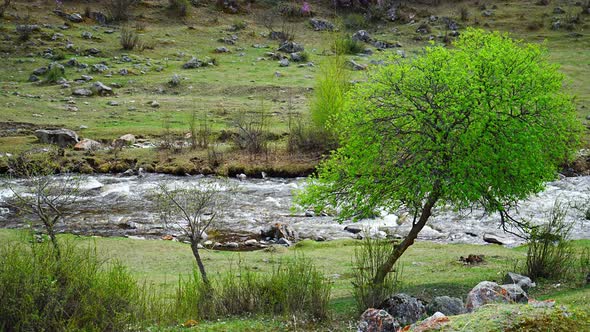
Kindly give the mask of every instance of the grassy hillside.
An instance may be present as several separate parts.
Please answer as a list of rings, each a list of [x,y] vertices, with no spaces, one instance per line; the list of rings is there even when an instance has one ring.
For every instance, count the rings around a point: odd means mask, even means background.
[[[31,134],[35,128],[63,127],[75,130],[83,137],[106,142],[128,133],[157,142],[163,137],[173,135],[172,140],[182,140],[189,129],[189,121],[195,111],[198,124],[207,118],[217,139],[216,151],[220,160],[213,161],[206,150],[176,153],[145,151],[129,149],[116,156],[98,151],[91,162],[76,152],[67,152],[67,157],[77,162],[80,171],[115,171],[136,167],[170,173],[227,172],[236,167],[254,173],[261,168],[294,175],[309,172],[320,156],[316,153],[287,153],[286,146],[289,124],[300,118],[306,121],[315,80],[322,64],[333,57],[332,42],[343,34],[351,34],[359,29],[366,29],[374,39],[402,45],[382,52],[367,44],[362,45],[374,51],[372,56],[354,55],[346,56],[364,65],[402,50],[409,56],[431,42],[451,42],[448,20],[457,23],[460,31],[469,26],[505,31],[528,42],[544,43],[552,60],[561,67],[568,80],[566,89],[576,95],[580,120],[586,121],[590,99],[590,36],[587,32],[590,18],[575,1],[552,1],[546,6],[536,5],[537,1],[489,1],[484,4],[477,1],[441,1],[439,6],[409,3],[400,10],[398,21],[369,21],[359,13],[334,10],[324,2],[310,2],[314,16],[334,22],[339,32],[317,32],[311,28],[308,17],[275,16],[270,25],[268,15],[274,5],[268,2],[255,3],[247,13],[227,14],[218,10],[213,3],[188,8],[188,16],[180,18],[168,8],[168,1],[143,0],[133,8],[131,21],[123,24],[101,26],[89,18],[80,23],[69,23],[66,31],[60,28],[67,20],[52,13],[55,6],[51,1],[16,2],[5,13],[0,29],[4,37],[0,45],[1,54],[0,153],[13,153],[41,146]],[[257,122],[263,112],[272,136],[265,155],[253,156],[233,149],[229,133],[238,131],[235,122],[241,116]],[[102,73],[67,66],[65,76],[70,82],[86,75],[92,75],[93,81],[71,84],[71,88],[63,88],[58,84],[27,82],[33,70],[56,60],[63,63],[72,58],[89,66],[104,63],[109,69]],[[268,39],[269,26],[276,31],[288,31],[296,42],[304,45],[309,61],[282,67],[266,53],[276,52],[278,41]],[[86,87],[97,81],[118,86],[113,97],[71,97],[72,89]],[[138,34],[144,49],[128,51],[121,49],[120,36],[123,25]],[[104,10],[99,4],[66,0],[62,11],[69,13]],[[15,28],[17,24],[38,24],[41,30],[32,33],[28,41],[21,41]],[[215,60],[216,65],[195,69],[182,69],[182,65],[192,58]],[[362,80],[366,72],[351,71],[351,79]],[[167,84],[176,73],[181,79],[178,87]],[[95,56],[83,55],[88,48],[96,48],[101,52]],[[218,40],[236,37],[237,41],[232,46]],[[227,47],[229,53],[215,53],[217,47]],[[555,21],[561,22],[558,30],[551,29]],[[160,105],[156,109],[148,104],[155,100]],[[418,33],[420,26],[430,32]],[[119,106],[107,105],[114,100]],[[555,7],[563,9],[557,15]]]

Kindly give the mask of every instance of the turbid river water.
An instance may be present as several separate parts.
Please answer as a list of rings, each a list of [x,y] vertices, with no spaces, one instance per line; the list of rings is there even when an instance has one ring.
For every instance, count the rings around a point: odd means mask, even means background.
[[[270,225],[278,222],[290,225],[298,234],[299,239],[330,239],[358,237],[345,229],[347,225],[364,229],[373,236],[403,236],[411,227],[411,219],[402,212],[355,223],[349,222],[339,223],[331,216],[311,216],[303,211],[292,211],[292,192],[304,186],[304,179],[289,179],[273,178],[219,181],[220,185],[236,186],[238,190],[232,193],[226,213],[215,227],[224,234],[239,234],[241,239],[254,238]],[[189,185],[203,181],[203,176],[177,177],[149,174],[141,177],[135,176],[128,177],[104,175],[82,177],[80,197],[71,208],[77,212],[67,223],[58,225],[59,230],[78,234],[108,236],[126,236],[150,238],[159,238],[172,232],[166,229],[149,198],[151,192],[162,182],[175,186]],[[459,212],[439,207],[420,235],[419,239],[448,243],[466,243],[485,244],[483,237],[495,236],[508,245],[520,244],[521,240],[500,230],[498,214],[487,215],[477,208]],[[573,224],[572,238],[590,238],[590,221],[585,218],[585,206],[590,206],[590,177],[571,177],[548,183],[544,191],[522,202],[515,216],[540,223],[545,221],[557,198],[570,206],[566,220]],[[6,203],[13,198],[12,190],[0,188],[0,227],[17,228],[26,225]],[[11,184],[17,191],[22,182],[15,181]]]

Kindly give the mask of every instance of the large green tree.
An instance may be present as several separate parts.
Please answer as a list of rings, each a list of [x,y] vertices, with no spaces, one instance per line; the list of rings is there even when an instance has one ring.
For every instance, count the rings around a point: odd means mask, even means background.
[[[311,179],[305,191],[298,195],[298,203],[320,210],[328,206],[338,209],[340,218],[360,218],[372,215],[379,209],[392,213],[403,207],[409,209],[414,215],[411,231],[401,242],[394,245],[391,255],[375,275],[374,284],[381,284],[397,260],[414,241],[427,222],[437,204],[449,204],[459,209],[479,204],[490,212],[498,212],[502,222],[507,222],[509,208],[524,198],[543,189],[544,183],[555,178],[558,165],[571,157],[579,141],[581,127],[576,118],[572,97],[563,91],[564,78],[548,60],[546,52],[542,47],[515,41],[505,34],[471,29],[464,32],[451,48],[436,46],[427,47],[420,55],[408,60],[394,60],[394,64],[376,68],[370,73],[366,82],[357,84],[349,94],[345,110],[337,114],[332,124],[341,135],[341,147],[320,165],[317,176]]]

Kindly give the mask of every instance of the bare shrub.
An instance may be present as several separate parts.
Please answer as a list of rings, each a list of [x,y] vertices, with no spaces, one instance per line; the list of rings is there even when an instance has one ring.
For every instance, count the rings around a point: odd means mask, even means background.
[[[532,227],[529,231],[528,248],[525,269],[525,274],[532,279],[542,278],[549,279],[555,279],[569,276],[572,271],[574,251],[568,239],[571,232],[572,224],[566,222],[565,218],[567,210],[560,201],[556,201],[546,224]]]
[[[248,114],[245,112],[238,112],[233,124],[237,131],[237,135],[234,138],[234,144],[241,150],[247,151],[251,157],[260,154],[268,152],[268,139],[269,135],[268,126],[268,119],[267,112],[262,105],[260,111],[253,114]]]
[[[392,250],[391,240],[374,239],[366,235],[359,246],[355,249],[353,261],[353,295],[356,302],[357,310],[362,312],[369,308],[374,308],[381,304],[387,297],[394,293],[400,286],[400,279],[403,272],[402,268],[398,263],[394,268],[393,273],[389,273],[383,283],[374,283],[374,276],[377,271],[388,258]]]
[[[184,17],[188,16],[188,11],[190,7],[190,4],[188,0],[169,0],[169,9],[174,12],[177,16]]]
[[[136,32],[131,29],[127,27],[124,27],[121,31],[120,41],[121,47],[125,50],[132,50],[141,45],[141,42],[139,36]]]
[[[4,15],[5,11],[9,8],[11,4],[11,0],[4,0],[2,4],[1,6],[0,4],[0,17],[1,19]]]
[[[109,16],[109,19],[116,22],[123,22],[128,20],[132,15],[132,8],[139,0],[105,0],[104,3],[105,8]]]

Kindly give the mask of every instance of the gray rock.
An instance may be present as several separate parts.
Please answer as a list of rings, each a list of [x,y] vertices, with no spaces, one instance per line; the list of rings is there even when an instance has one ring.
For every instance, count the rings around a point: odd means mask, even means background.
[[[94,93],[92,90],[84,88],[81,88],[73,90],[72,95],[77,96],[89,97],[93,95]]]
[[[109,70],[109,67],[103,64],[94,64],[96,65],[92,65],[91,70],[93,72],[103,73],[104,72]]]
[[[113,90],[109,87],[98,81],[94,83],[93,83],[91,87],[91,90],[96,94],[102,96],[109,96],[114,94]]]
[[[251,239],[247,240],[243,243],[247,246],[256,246],[258,243],[258,241],[254,239]]]
[[[124,146],[129,146],[135,143],[136,141],[136,137],[132,134],[126,134],[114,140],[112,144],[115,146],[121,147]]]
[[[275,223],[265,230],[261,230],[261,236],[264,238],[269,238],[277,240],[281,238],[285,238],[291,240],[296,239],[297,235],[291,226],[285,224],[279,223]]]
[[[92,33],[88,31],[83,31],[81,35],[83,39],[92,39],[93,37]]]
[[[345,226],[344,230],[353,234],[357,234],[362,232],[362,228],[358,226],[348,225],[349,226]]]
[[[524,291],[528,291],[528,289],[529,289],[536,286],[536,285],[529,277],[518,274],[512,272],[508,272],[503,281],[505,285],[506,284],[515,284],[521,287]]]
[[[326,20],[313,18],[309,21],[312,28],[316,31],[333,31],[335,28],[334,24]]]
[[[558,19],[557,21],[552,22],[551,29],[554,30],[559,30],[561,27],[561,23]]]
[[[99,142],[89,139],[83,139],[74,146],[74,150],[85,151],[93,151],[102,148],[102,146]]]
[[[65,74],[65,67],[62,65],[56,62],[53,62],[48,66],[49,70],[55,70],[59,71],[62,75]]]
[[[528,297],[525,291],[519,286],[515,284],[510,284],[506,285],[502,285],[501,288],[505,290],[510,300],[511,301],[517,303],[528,303]]]
[[[462,299],[446,296],[441,296],[439,297],[435,297],[426,307],[426,311],[430,316],[438,312],[442,313],[448,316],[453,315],[457,315],[462,314],[466,312]]]
[[[304,60],[304,58],[301,52],[294,52],[296,53],[291,53],[290,56],[291,61],[296,62],[300,62]]]
[[[108,104],[106,105],[111,106],[119,106],[119,103],[116,101],[110,101],[106,103]]]
[[[89,81],[93,80],[93,77],[89,75],[81,75],[81,79],[88,82]]]
[[[355,61],[351,59],[347,63],[350,69],[357,71],[366,70],[367,68],[367,66],[363,64],[360,64]]]
[[[67,129],[56,129],[52,130],[50,129],[36,130],[34,134],[39,140],[41,143],[58,145],[59,147],[64,148],[75,145],[79,140],[78,135],[74,131]]]
[[[565,10],[560,7],[555,7],[553,11],[554,14],[565,14]]]
[[[470,312],[486,304],[491,303],[509,303],[511,300],[506,291],[496,283],[488,281],[482,281],[471,290],[467,296],[465,308]]]
[[[277,50],[283,52],[288,53],[303,52],[305,48],[301,45],[297,43],[290,41],[286,41],[281,44]]]
[[[228,248],[232,248],[234,249],[239,248],[239,244],[235,242],[228,242],[223,245]]]
[[[288,67],[290,65],[289,60],[285,58],[286,59],[281,59],[279,62],[279,66],[282,67]]]
[[[40,81],[40,78],[34,74],[31,74],[29,77],[28,81],[31,82],[36,82]]]
[[[397,7],[394,6],[387,10],[386,14],[390,21],[394,21],[398,19],[397,11]]]
[[[215,53],[228,53],[230,52],[228,48],[223,46],[222,47],[218,47],[215,49]]]
[[[190,60],[184,64],[183,64],[182,68],[185,69],[194,69],[203,66],[203,62],[202,62],[195,57],[192,57],[191,60]]]
[[[78,67],[80,64],[77,59],[73,58],[69,59],[65,64],[66,66],[73,67]]]
[[[421,301],[406,294],[400,293],[385,300],[379,307],[387,311],[390,315],[394,317],[396,321],[403,326],[405,325],[409,325],[416,322],[425,314],[426,310]]]
[[[48,67],[42,67],[35,69],[32,74],[34,75],[41,76],[47,73],[48,69]]]
[[[159,108],[160,106],[160,104],[155,100],[152,101],[148,103],[152,108]]]
[[[181,77],[179,75],[175,74],[174,74],[171,79],[168,83],[171,86],[179,86],[181,83]]]
[[[369,43],[372,39],[369,33],[365,30],[359,30],[353,34],[351,38],[354,40],[364,42]]]
[[[369,308],[362,314],[359,321],[358,326],[357,332],[395,332],[399,331],[400,327],[399,323],[395,319],[394,317],[384,310]]]
[[[486,17],[490,17],[493,16],[493,12],[490,10],[485,10],[482,12],[482,16]]]
[[[80,14],[76,13],[74,13],[67,16],[68,20],[72,22],[77,23],[83,22],[83,18]]]
[[[122,69],[120,69],[119,72],[120,75],[125,76],[129,74],[129,73],[128,69],[124,68]]]
[[[85,54],[90,55],[91,55],[95,56],[100,54],[102,52],[99,49],[95,48],[90,48],[85,51]]]
[[[280,238],[279,240],[278,238],[277,244],[286,246],[287,247],[293,246],[292,245],[291,241],[287,240],[289,239],[284,238]]]

